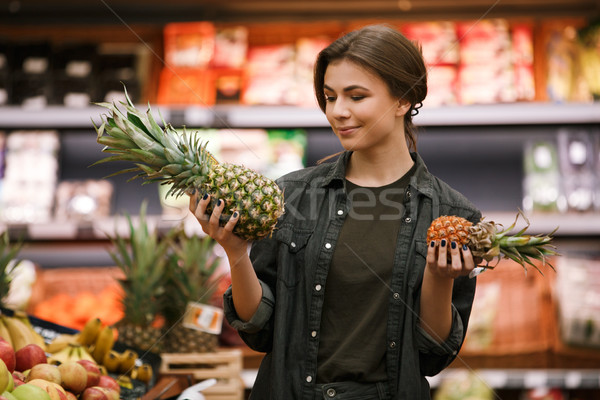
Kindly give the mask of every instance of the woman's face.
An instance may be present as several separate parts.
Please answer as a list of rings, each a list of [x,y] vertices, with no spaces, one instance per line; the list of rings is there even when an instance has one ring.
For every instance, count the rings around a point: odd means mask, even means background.
[[[340,60],[329,63],[324,76],[324,88],[326,103],[325,115],[345,150],[361,151],[390,146],[396,143],[405,143],[403,117],[409,108],[409,104],[392,96],[385,82],[378,76],[348,60]]]

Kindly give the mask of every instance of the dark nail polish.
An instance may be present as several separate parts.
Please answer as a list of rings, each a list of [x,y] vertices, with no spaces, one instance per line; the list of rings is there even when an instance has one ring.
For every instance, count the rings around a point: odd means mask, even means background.
[[[203,195],[205,196],[202,197],[203,200],[206,200],[207,199],[209,195],[207,193]]]
[[[222,202],[222,201],[220,198],[217,202],[217,207],[221,206]]]
[[[465,244],[463,244],[462,247],[463,251],[467,251],[468,249],[467,245]]]
[[[233,214],[233,218],[237,218],[239,214],[236,210]]]
[[[435,247],[435,243],[436,245],[435,241],[431,241],[430,244],[430,245],[432,248]]]
[[[455,241],[452,241],[451,243],[451,247],[452,249],[456,249],[457,246]]]
[[[440,245],[442,247],[446,246],[446,240],[444,239],[442,239]]]

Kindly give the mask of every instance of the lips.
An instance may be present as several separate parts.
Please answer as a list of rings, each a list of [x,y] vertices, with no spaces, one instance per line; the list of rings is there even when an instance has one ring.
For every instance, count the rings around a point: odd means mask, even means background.
[[[337,130],[338,134],[343,135],[347,135],[351,134],[357,130],[359,128],[356,126],[345,126],[341,127],[337,127]]]

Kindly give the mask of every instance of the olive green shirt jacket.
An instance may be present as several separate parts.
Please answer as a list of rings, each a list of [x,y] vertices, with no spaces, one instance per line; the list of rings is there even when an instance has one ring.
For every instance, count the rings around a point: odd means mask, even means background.
[[[237,316],[229,289],[224,295],[225,317],[251,349],[266,353],[259,370],[250,399],[314,399],[321,314],[328,270],[343,222],[350,208],[344,188],[346,165],[351,153],[344,152],[333,162],[303,169],[283,176],[276,181],[284,191],[285,211],[271,237],[253,243],[250,257],[263,289],[262,301],[251,320],[244,322]],[[405,193],[405,211],[401,219],[389,292],[389,308],[387,322],[386,365],[388,386],[395,399],[430,399],[430,388],[426,376],[436,375],[453,361],[460,349],[466,332],[477,280],[466,277],[455,278],[452,301],[453,321],[450,336],[442,343],[435,342],[419,325],[420,290],[427,253],[426,232],[432,220],[441,215],[457,215],[477,224],[482,215],[465,197],[431,174],[418,154],[412,153],[417,168]]]

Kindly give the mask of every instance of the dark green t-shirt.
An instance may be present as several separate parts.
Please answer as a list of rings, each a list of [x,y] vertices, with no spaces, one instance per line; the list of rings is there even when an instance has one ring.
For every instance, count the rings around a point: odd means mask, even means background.
[[[387,377],[385,368],[387,315],[390,293],[389,284],[391,279],[394,253],[398,233],[404,209],[404,193],[414,171],[414,167],[397,182],[381,187],[360,187],[346,180],[346,189],[351,207],[340,234],[328,274],[322,315],[318,359],[317,381],[323,383],[344,381],[365,382],[385,381]]]

